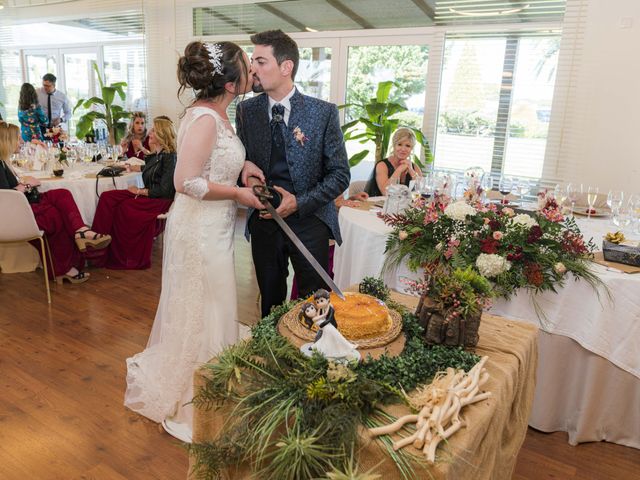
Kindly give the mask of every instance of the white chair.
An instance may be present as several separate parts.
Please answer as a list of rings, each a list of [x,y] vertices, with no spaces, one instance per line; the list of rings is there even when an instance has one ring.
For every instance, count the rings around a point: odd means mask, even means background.
[[[0,192],[0,217],[3,225],[0,231],[0,244],[13,244],[25,242],[38,239],[40,243],[48,303],[51,304],[51,298],[49,285],[47,259],[52,256],[45,253],[50,249],[44,237],[44,232],[38,228],[34,215],[24,194],[18,191],[1,189]]]
[[[349,187],[348,193],[349,197],[351,197],[359,193],[364,191],[366,186],[367,182],[366,180],[358,180],[360,181],[355,181],[350,184]]]

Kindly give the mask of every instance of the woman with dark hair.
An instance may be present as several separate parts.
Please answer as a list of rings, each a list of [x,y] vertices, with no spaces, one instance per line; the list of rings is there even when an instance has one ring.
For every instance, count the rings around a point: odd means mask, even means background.
[[[145,165],[126,165],[129,171],[142,171],[144,188],[130,186],[128,190],[114,190],[103,192],[100,197],[92,227],[95,231],[112,236],[112,243],[100,257],[91,257],[92,265],[116,269],[145,269],[150,267],[153,239],[157,232],[157,217],[169,210],[175,194],[173,179],[176,161],[176,133],[172,121],[167,117],[154,117],[152,128],[149,133],[149,153],[145,158]]]
[[[28,83],[24,83],[21,87],[19,96],[18,117],[21,127],[21,133],[22,139],[26,142],[33,140],[44,140],[43,132],[49,123],[47,117],[39,104],[36,91],[32,84]]]
[[[52,254],[53,274],[59,284],[67,281],[73,284],[86,282],[89,278],[89,274],[80,270],[84,264],[83,252],[89,247],[96,249],[106,248],[112,239],[109,235],[99,235],[86,227],[76,204],[70,192],[65,189],[54,189],[41,193],[39,202],[30,204],[38,227],[44,231]],[[0,189],[13,189],[24,192],[31,187],[36,187],[41,183],[31,176],[18,179],[9,165],[9,156],[16,151],[20,143],[19,130],[16,125],[0,122]]]
[[[133,112],[133,113],[128,126],[127,133],[120,143],[124,154],[127,158],[135,158],[144,159],[146,155],[151,153],[149,150],[149,138],[147,134],[146,121],[146,116],[144,112],[139,112]]]
[[[193,388],[192,383],[194,369],[220,351],[238,340],[236,294],[233,249],[235,217],[238,203],[255,208],[264,208],[250,188],[238,188],[237,181],[245,162],[245,150],[229,123],[226,111],[233,99],[251,90],[252,78],[249,60],[238,45],[229,42],[209,43],[197,41],[189,43],[178,63],[179,94],[188,88],[195,92],[195,100],[186,110],[179,130],[177,144],[177,160],[174,182],[177,193],[168,218],[165,231],[161,296],[147,349],[127,360],[127,386],[125,406],[163,425],[168,433],[186,442],[191,442]]]

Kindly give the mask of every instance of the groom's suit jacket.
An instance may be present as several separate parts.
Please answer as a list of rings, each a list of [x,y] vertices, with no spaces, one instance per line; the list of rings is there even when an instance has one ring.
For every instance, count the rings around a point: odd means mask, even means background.
[[[290,99],[291,111],[284,133],[286,159],[295,190],[299,217],[303,218],[314,215],[327,225],[332,232],[332,236],[340,245],[341,241],[336,207],[333,201],[349,187],[350,175],[347,155],[336,106],[325,101],[301,94],[297,90]],[[265,174],[269,183],[268,173],[270,169],[271,141],[271,130],[269,118],[269,101],[265,93],[239,103],[236,113],[236,131],[246,149],[246,159],[257,165]],[[297,140],[294,131],[297,127],[307,139],[303,143]],[[249,209],[247,220],[251,217],[254,209]]]

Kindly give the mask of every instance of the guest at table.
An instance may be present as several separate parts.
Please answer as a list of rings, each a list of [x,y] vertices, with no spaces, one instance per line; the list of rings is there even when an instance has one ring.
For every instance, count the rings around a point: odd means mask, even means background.
[[[56,88],[56,83],[57,79],[55,75],[48,73],[42,77],[42,88],[37,90],[38,100],[47,118],[47,128],[58,127],[62,123],[66,123],[67,127],[63,130],[69,130],[68,124],[72,117],[71,107],[67,96],[61,91]]]
[[[393,150],[391,155],[387,158],[380,161],[376,164],[364,192],[373,197],[386,195],[387,188],[392,184],[397,183],[409,186],[409,182],[422,175],[421,171],[415,164],[411,162],[411,155],[416,142],[416,138],[414,132],[408,128],[403,127],[396,130],[392,137]]]
[[[43,141],[44,137],[42,132],[48,127],[48,119],[38,101],[38,97],[35,89],[31,83],[24,83],[20,88],[18,117],[21,127],[21,135],[24,142],[29,142],[33,140]]]
[[[53,267],[53,274],[60,285],[65,281],[72,283],[83,283],[89,279],[89,274],[80,270],[84,264],[84,258],[82,254],[88,248],[99,249],[107,247],[111,240],[111,236],[97,234],[84,225],[80,212],[70,192],[65,189],[56,189],[40,193],[39,202],[30,204],[38,227],[44,231],[50,248]],[[28,176],[18,179],[9,164],[9,158],[11,154],[17,151],[20,145],[20,131],[16,125],[0,122],[0,189],[12,189],[22,192],[40,185],[40,181],[33,177]]]
[[[146,121],[146,117],[145,113],[139,111],[133,113],[129,123],[127,134],[121,142],[121,145],[124,153],[127,158],[133,158],[144,159],[146,155],[151,153],[149,149],[149,138],[147,134]]]
[[[111,190],[101,194],[94,219],[93,229],[104,234],[111,234],[113,240],[110,246],[100,258],[94,257],[90,261],[95,265],[115,269],[145,269],[150,267],[153,238],[158,234],[157,225],[157,217],[169,210],[175,194],[173,178],[176,161],[176,133],[173,123],[168,117],[160,116],[153,119],[153,127],[149,133],[149,146],[151,153],[145,157],[145,165],[128,165],[128,171],[141,171],[144,184],[144,188],[132,186],[127,190]]]

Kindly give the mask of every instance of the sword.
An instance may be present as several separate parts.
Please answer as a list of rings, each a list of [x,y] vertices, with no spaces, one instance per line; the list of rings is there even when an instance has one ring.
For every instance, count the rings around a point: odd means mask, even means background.
[[[270,201],[275,197],[272,189],[265,185],[260,184],[253,186],[253,192],[258,197],[272,217],[301,253],[328,286],[343,300],[345,300],[345,296],[330,276],[309,251],[297,236],[276,211]]]

